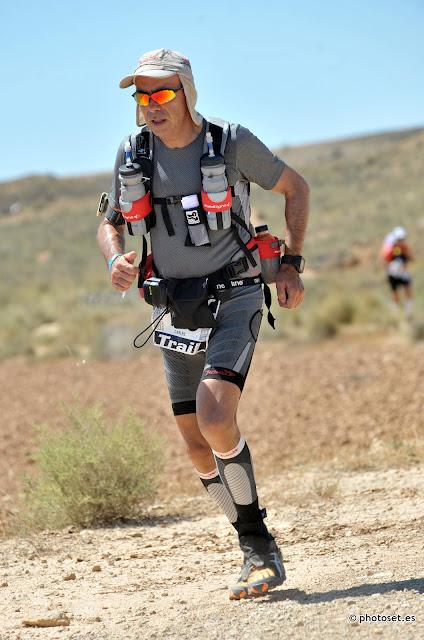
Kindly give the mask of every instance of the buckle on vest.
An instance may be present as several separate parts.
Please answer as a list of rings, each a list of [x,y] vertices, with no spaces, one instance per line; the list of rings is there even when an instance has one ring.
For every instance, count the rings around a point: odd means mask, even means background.
[[[181,204],[181,197],[175,196],[165,197],[166,203],[168,205],[174,205]]]
[[[230,278],[235,278],[239,275],[247,271],[248,269],[248,263],[247,258],[243,257],[238,260],[227,265],[223,269],[224,273]]]

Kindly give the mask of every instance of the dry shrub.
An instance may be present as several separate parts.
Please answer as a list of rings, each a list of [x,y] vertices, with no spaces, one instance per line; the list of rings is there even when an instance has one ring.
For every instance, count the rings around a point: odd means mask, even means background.
[[[412,323],[409,330],[409,335],[412,342],[417,342],[424,341],[424,321],[419,320],[412,322]]]
[[[139,418],[130,412],[115,424],[109,423],[98,408],[67,408],[68,428],[60,432],[45,424],[39,428],[39,445],[33,457],[37,474],[33,477],[24,478],[25,491],[22,497],[22,508],[18,514],[17,528],[32,531],[48,528],[59,528],[72,524],[83,527],[110,524],[120,519],[141,516],[141,505],[153,498],[162,464],[162,443],[159,437],[144,428]]]
[[[319,305],[315,307],[309,319],[308,326],[308,333],[311,338],[317,340],[333,337],[337,335],[340,325],[345,325],[353,323],[357,313],[357,305],[354,300],[341,294],[335,293],[328,297]]]
[[[330,481],[326,480],[320,481],[316,480],[313,485],[313,492],[318,496],[323,499],[330,499],[335,498],[339,491],[339,480]]]

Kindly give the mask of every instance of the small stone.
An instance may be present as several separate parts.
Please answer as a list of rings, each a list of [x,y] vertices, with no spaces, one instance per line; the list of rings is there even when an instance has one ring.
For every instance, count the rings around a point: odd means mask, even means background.
[[[101,566],[97,564],[92,567],[92,572],[101,572]]]
[[[132,553],[131,555],[130,553],[130,558],[134,559],[138,558],[138,554],[136,553]]]
[[[6,587],[8,586],[8,582],[5,581],[1,583],[0,586],[2,587]]]
[[[67,581],[76,580],[76,574],[72,572],[73,573],[70,573],[65,576],[64,576],[63,580]]]
[[[97,615],[94,619],[95,622],[101,622],[101,618],[98,616]]]

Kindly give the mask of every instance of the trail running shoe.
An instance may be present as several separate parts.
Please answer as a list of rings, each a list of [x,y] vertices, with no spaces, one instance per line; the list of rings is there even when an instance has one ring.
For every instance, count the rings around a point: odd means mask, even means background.
[[[240,575],[236,584],[230,587],[230,592],[229,597],[233,600],[239,600],[248,596],[257,596],[264,595],[271,589],[283,583],[286,577],[281,553],[275,541],[271,536],[267,538],[263,536],[251,535],[245,535],[240,537],[240,547],[244,555],[244,561],[242,566]]]

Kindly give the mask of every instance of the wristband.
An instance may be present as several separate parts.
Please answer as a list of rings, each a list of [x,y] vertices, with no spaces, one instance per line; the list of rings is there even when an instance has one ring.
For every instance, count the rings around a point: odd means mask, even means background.
[[[122,253],[116,253],[109,259],[108,264],[109,271],[111,271],[111,269],[115,260],[119,257],[123,255]]]

